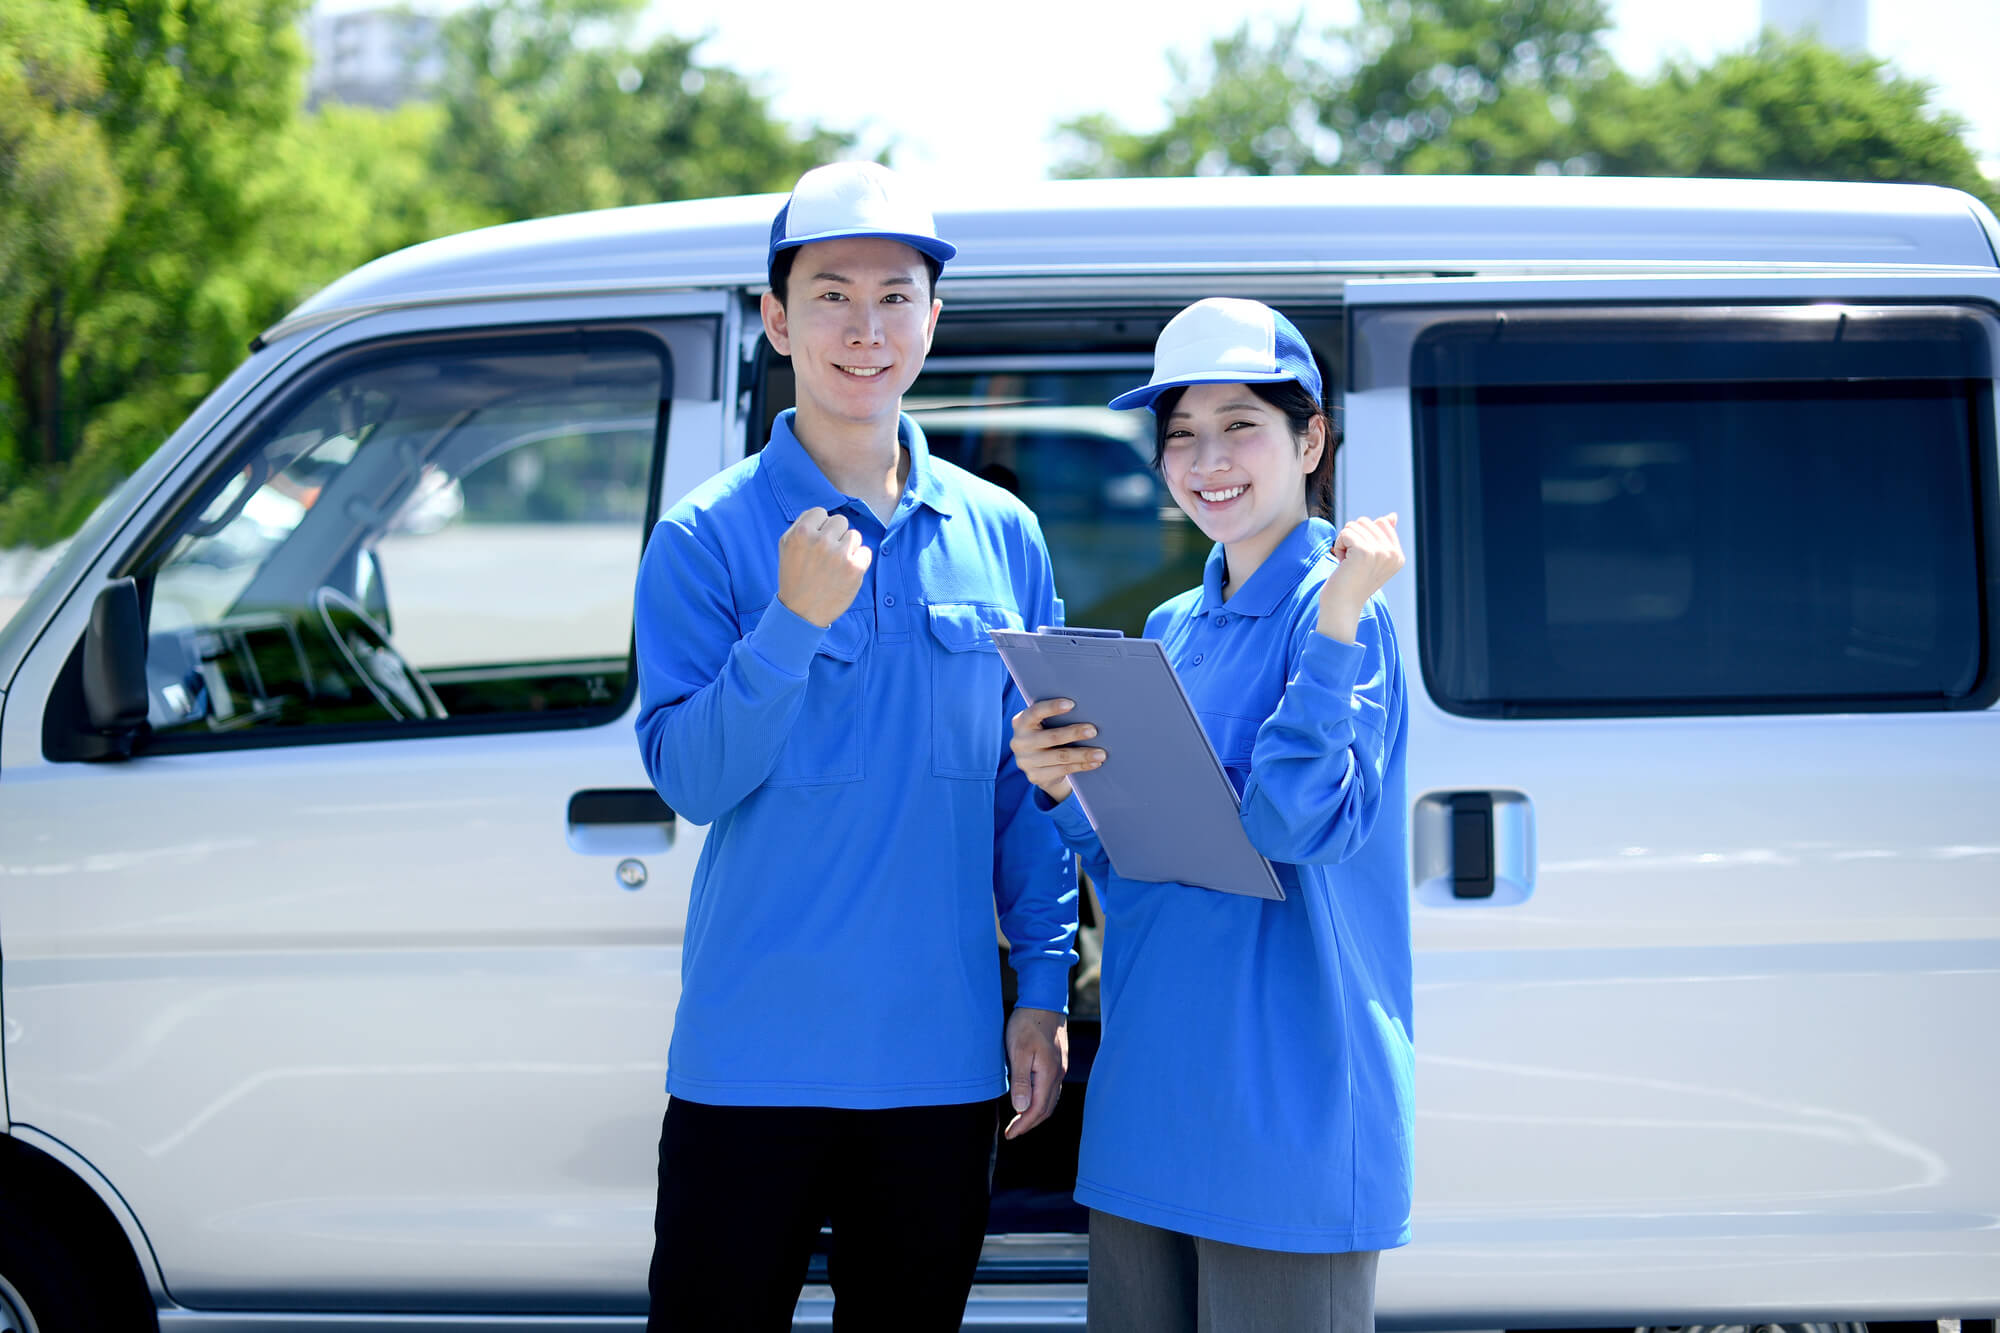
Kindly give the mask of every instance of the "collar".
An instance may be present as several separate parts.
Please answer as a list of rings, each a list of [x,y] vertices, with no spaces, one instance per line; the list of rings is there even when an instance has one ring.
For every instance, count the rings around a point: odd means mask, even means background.
[[[773,422],[770,439],[762,453],[761,471],[769,480],[783,515],[789,523],[807,508],[818,507],[834,512],[847,505],[861,505],[861,501],[836,489],[793,432],[794,409],[786,409]],[[955,512],[955,504],[932,461],[922,429],[907,415],[899,415],[898,443],[910,456],[910,468],[905,488],[905,499],[924,504],[945,517]]]
[[[1224,548],[1217,542],[1205,563],[1201,614],[1221,611],[1259,618],[1271,614],[1330,550],[1336,533],[1330,521],[1312,516],[1289,532],[1239,591],[1225,603],[1222,583],[1227,570]]]

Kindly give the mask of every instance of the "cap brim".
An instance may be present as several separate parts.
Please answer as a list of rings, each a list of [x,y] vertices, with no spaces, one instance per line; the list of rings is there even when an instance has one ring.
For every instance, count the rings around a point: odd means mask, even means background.
[[[1298,380],[1297,375],[1287,372],[1246,372],[1230,371],[1186,375],[1148,384],[1119,395],[1107,404],[1111,409],[1122,410],[1152,407],[1158,396],[1172,389],[1207,383],[1277,383]]]
[[[957,255],[956,246],[935,237],[862,228],[825,231],[806,236],[789,238],[773,245],[772,253],[821,241],[858,237],[887,239],[907,244],[940,263],[948,262]]]

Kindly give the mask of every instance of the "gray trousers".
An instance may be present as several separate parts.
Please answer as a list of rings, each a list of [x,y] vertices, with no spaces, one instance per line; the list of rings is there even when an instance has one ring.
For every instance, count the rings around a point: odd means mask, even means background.
[[[1242,1247],[1170,1231],[1091,1210],[1087,1320],[1088,1333],[1373,1333],[1377,1251],[1305,1254]]]

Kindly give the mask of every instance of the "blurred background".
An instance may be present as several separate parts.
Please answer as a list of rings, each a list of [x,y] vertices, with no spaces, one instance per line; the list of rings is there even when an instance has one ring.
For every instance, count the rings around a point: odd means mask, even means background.
[[[1091,0],[1065,6],[956,6],[882,0],[859,9],[782,0],[493,0],[386,7],[356,0],[0,0],[0,623],[12,612],[63,540],[244,355],[250,338],[320,286],[375,255],[470,227],[590,208],[786,188],[805,167],[841,157],[877,157],[922,177],[939,196],[987,193],[1048,176],[1415,172],[1688,175],[1930,182],[2000,201],[2000,1],[1981,0],[1346,0],[1259,12],[1182,0]]]

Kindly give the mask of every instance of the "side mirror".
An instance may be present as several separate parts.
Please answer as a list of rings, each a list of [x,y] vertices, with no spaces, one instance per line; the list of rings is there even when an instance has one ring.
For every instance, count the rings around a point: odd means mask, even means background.
[[[149,709],[149,691],[146,671],[147,635],[135,580],[127,578],[112,582],[98,594],[83,645],[82,685],[87,714],[92,727],[102,734],[116,738],[129,738],[145,724]]]

